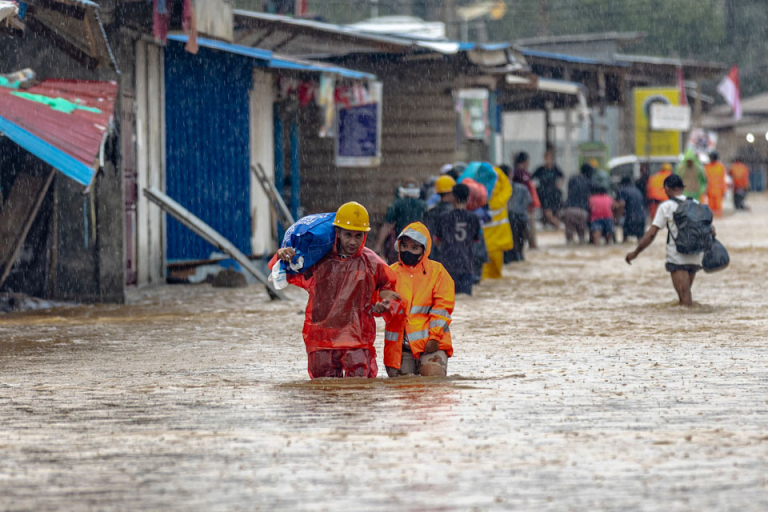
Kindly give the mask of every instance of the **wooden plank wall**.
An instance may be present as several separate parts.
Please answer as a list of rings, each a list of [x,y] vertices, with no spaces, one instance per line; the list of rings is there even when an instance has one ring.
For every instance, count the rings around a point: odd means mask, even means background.
[[[314,108],[304,108],[301,112],[301,201],[307,213],[333,211],[344,202],[354,200],[365,205],[373,217],[374,227],[381,223],[387,208],[393,200],[396,187],[405,179],[411,177],[423,181],[438,173],[441,166],[454,160],[456,140],[456,115],[452,94],[453,70],[441,60],[403,63],[372,63],[356,62],[352,67],[376,73],[383,82],[383,125],[381,166],[374,168],[337,168],[334,164],[334,139],[322,139],[317,136],[320,123],[320,112]]]

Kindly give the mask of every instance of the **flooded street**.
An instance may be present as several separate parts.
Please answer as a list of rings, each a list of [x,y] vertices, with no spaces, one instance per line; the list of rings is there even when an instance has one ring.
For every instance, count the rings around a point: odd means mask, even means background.
[[[679,310],[664,264],[664,233],[630,268],[622,257],[631,247],[564,247],[561,234],[541,234],[542,249],[527,254],[529,262],[505,268],[505,279],[480,286],[475,297],[458,300],[452,327],[455,350],[447,379],[387,379],[383,370],[383,324],[379,323],[379,378],[374,381],[309,381],[301,336],[303,296],[294,288],[292,303],[269,302],[263,287],[229,290],[200,286],[171,286],[133,291],[129,306],[72,307],[0,317],[0,510],[659,510],[768,510],[768,226],[768,199],[750,196],[754,211],[716,221],[719,237],[731,253],[731,267],[724,272],[696,278],[693,311]]]

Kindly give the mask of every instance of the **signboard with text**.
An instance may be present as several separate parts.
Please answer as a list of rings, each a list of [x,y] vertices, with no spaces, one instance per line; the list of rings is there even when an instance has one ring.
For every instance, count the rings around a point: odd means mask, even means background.
[[[678,87],[639,87],[634,89],[634,107],[635,152],[636,156],[678,156],[681,152],[681,136],[679,131],[667,130],[651,130],[650,120],[652,107],[657,104],[668,106],[679,106],[680,101]]]

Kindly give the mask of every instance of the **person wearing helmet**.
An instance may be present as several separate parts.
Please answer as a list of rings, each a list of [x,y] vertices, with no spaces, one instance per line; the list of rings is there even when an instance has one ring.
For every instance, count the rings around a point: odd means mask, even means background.
[[[350,202],[339,207],[333,223],[336,230],[336,242],[333,249],[317,263],[303,273],[288,275],[289,283],[307,290],[309,294],[305,315],[303,335],[308,355],[308,370],[310,378],[329,377],[356,377],[375,378],[378,370],[374,345],[376,330],[374,315],[387,311],[392,300],[400,297],[395,291],[396,274],[372,251],[364,246],[371,227],[367,210],[360,203]],[[291,247],[279,249],[277,257],[288,263],[295,254]]]
[[[438,203],[432,207],[428,209],[424,216],[424,223],[433,235],[436,233],[438,221],[443,213],[453,210],[453,188],[456,182],[452,177],[445,175],[438,178],[435,184],[435,189],[440,198]],[[430,255],[430,258],[436,261],[440,261],[439,250],[435,247],[436,250]]]
[[[384,362],[389,376],[396,377],[405,375],[446,376],[448,359],[453,353],[451,337],[449,327],[455,302],[454,281],[442,264],[428,259],[433,244],[431,234],[423,223],[417,222],[409,225],[399,234],[395,245],[400,258],[391,267],[397,277],[396,290],[400,298],[392,302],[384,318],[386,322]]]
[[[664,163],[662,166],[660,171],[652,175],[648,180],[646,187],[646,194],[648,202],[648,207],[650,218],[654,220],[659,204],[669,199],[665,191],[664,182],[667,177],[672,174],[673,168],[670,163]]]

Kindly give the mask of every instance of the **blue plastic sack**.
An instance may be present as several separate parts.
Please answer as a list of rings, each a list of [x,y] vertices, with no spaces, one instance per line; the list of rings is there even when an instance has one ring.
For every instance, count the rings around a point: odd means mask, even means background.
[[[290,266],[283,264],[287,273],[300,273],[314,265],[332,249],[335,242],[335,232],[333,224],[335,213],[313,214],[302,218],[295,223],[286,231],[281,247],[292,247],[296,253]]]
[[[493,192],[498,176],[492,165],[486,162],[471,162],[460,176],[457,182],[460,182],[468,178],[478,182],[484,186],[488,192],[488,198],[490,198]]]

